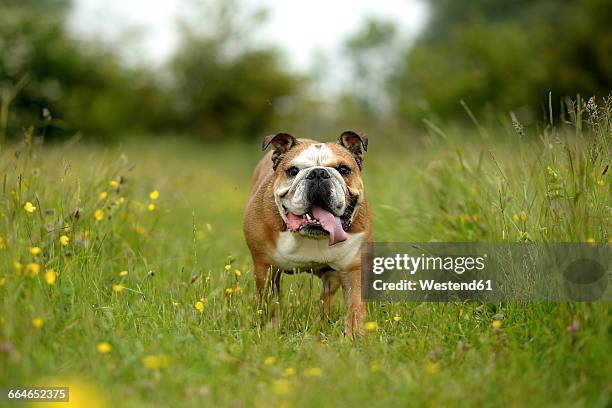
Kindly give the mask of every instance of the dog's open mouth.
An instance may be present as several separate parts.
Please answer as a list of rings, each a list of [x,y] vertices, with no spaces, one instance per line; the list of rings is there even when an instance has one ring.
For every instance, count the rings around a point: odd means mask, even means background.
[[[287,211],[287,228],[293,232],[301,232],[307,235],[320,235],[329,234],[329,246],[346,240],[348,236],[343,227],[344,222],[341,217],[335,215],[326,209],[317,205],[313,205],[311,209],[306,213],[302,215],[297,215]]]

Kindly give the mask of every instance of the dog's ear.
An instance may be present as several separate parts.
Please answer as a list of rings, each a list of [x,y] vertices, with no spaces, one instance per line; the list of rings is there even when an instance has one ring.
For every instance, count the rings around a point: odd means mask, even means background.
[[[286,133],[279,133],[265,136],[262,142],[262,150],[266,150],[271,143],[274,149],[272,157],[274,171],[282,159],[282,158],[290,149],[299,144],[298,140],[291,135]]]
[[[344,147],[351,152],[360,169],[362,168],[364,157],[364,152],[367,151],[368,143],[368,139],[367,135],[363,134],[359,134],[349,130],[342,133],[338,139],[337,143]]]

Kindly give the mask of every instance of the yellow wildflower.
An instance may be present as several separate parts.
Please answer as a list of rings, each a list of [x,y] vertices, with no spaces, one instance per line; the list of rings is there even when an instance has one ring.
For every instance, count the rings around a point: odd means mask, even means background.
[[[4,286],[6,282],[6,278],[4,277],[0,277],[0,287]]]
[[[377,323],[378,322],[372,321],[365,323],[365,330],[370,332],[375,331],[376,331],[378,326],[377,327]]]
[[[119,276],[124,277],[128,275],[128,271],[126,270],[122,270],[124,271],[119,272]]]
[[[155,204],[151,203],[150,203],[147,208],[149,212],[150,211],[155,211],[156,207]]]
[[[231,295],[234,291],[234,289],[230,287],[226,288],[225,291],[226,295]]]
[[[292,367],[287,367],[285,370],[285,375],[288,376],[292,376],[296,374],[296,369]]]
[[[600,186],[603,186],[604,184],[604,180],[602,179],[597,179],[596,184]]]
[[[396,322],[399,322],[401,320],[401,316],[398,315],[400,314],[397,314],[393,316],[393,320]]]
[[[13,268],[14,272],[18,275],[20,274],[22,268],[22,264],[17,260],[14,260],[13,263]]]
[[[266,365],[274,365],[277,360],[277,358],[273,356],[269,356],[265,358],[264,363]]]
[[[262,314],[263,316],[264,311],[262,309],[258,309],[257,312],[257,314],[261,316]]]
[[[32,203],[28,201],[23,205],[23,209],[27,212],[29,213],[33,213],[36,209],[37,207],[32,204]]]
[[[312,368],[308,368],[304,373],[305,376],[308,377],[317,377],[321,376],[321,369],[318,367],[310,367]]]
[[[108,197],[108,193],[105,191],[103,191],[99,193],[99,200],[104,200]]]
[[[37,255],[41,253],[41,248],[36,246],[29,248],[29,252],[33,255]]]
[[[287,395],[291,393],[293,389],[293,383],[290,381],[286,379],[278,379],[274,381],[273,386],[273,392],[277,395],[282,396]]]
[[[59,241],[62,246],[67,246],[69,244],[70,238],[68,236],[64,235],[62,235],[61,237],[60,235]]]
[[[515,213],[515,214],[512,215],[512,219],[514,222],[518,222],[519,220],[519,215]]]
[[[170,363],[170,357],[163,355],[145,355],[142,359],[142,363],[147,369],[154,370],[167,367]]]
[[[109,186],[112,188],[117,188],[119,186],[119,182],[115,180],[111,180],[109,183]]]
[[[123,197],[119,197],[117,201],[118,204],[123,204],[125,202],[125,198]]]
[[[37,317],[32,320],[32,324],[34,328],[40,330],[43,326],[44,322],[42,318],[41,317]]]
[[[48,269],[45,273],[44,278],[45,276],[45,280],[48,285],[54,285],[56,280],[57,275],[55,271],[52,269]]]
[[[197,301],[194,306],[197,311],[201,313],[203,313],[204,309],[204,303],[201,301]]]
[[[493,329],[498,329],[502,326],[502,322],[501,321],[496,319],[492,321],[491,325]]]
[[[115,292],[122,292],[125,288],[126,287],[122,284],[121,283],[113,285],[112,290]]]
[[[107,342],[103,342],[105,341],[101,342],[98,342],[96,346],[97,351],[101,354],[105,354],[109,353],[112,349],[112,346]]]
[[[428,362],[425,366],[425,371],[430,374],[436,374],[440,369],[440,364],[435,362]]]
[[[378,363],[372,363],[370,368],[372,373],[376,373],[380,371],[380,367]]]
[[[589,243],[594,243],[597,241],[594,238],[590,237],[586,239],[586,242]]]
[[[234,272],[234,274],[238,277],[242,276],[241,275],[241,271],[239,269],[235,269]]]
[[[150,199],[154,201],[158,199],[159,198],[159,194],[158,190],[155,190],[149,193],[149,195]]]
[[[36,263],[29,263],[26,267],[26,272],[30,277],[34,277],[38,275],[40,271],[41,267],[40,264]]]
[[[96,209],[93,216],[96,221],[102,221],[104,218],[104,212],[100,209]]]
[[[228,271],[231,269],[231,265],[230,264],[226,264],[224,267],[225,270]]]

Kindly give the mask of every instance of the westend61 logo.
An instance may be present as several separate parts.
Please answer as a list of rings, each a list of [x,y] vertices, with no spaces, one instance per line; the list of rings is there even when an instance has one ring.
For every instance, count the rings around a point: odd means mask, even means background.
[[[504,244],[469,243],[367,243],[362,249],[362,299],[376,301],[464,301],[468,300],[491,301],[611,301],[612,297],[609,282],[611,277],[610,266],[611,255],[610,244],[567,243],[551,244],[518,243]]]

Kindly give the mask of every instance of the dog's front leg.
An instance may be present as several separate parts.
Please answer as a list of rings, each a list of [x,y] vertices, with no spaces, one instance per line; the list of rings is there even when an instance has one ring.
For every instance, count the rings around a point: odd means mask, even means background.
[[[332,270],[324,272],[321,276],[321,286],[320,301],[321,307],[320,318],[321,320],[325,319],[329,321],[333,304],[334,295],[341,285],[341,280],[339,272]]]
[[[366,314],[366,303],[361,300],[361,271],[360,262],[353,264],[348,270],[340,272],[341,281],[344,298],[347,306],[347,314],[345,322],[345,336],[352,339],[356,334],[363,334],[364,328],[364,321]]]
[[[262,318],[269,317],[274,320],[279,312],[280,305],[282,296],[281,295],[280,281],[283,272],[266,261],[254,261],[254,273],[256,282],[258,307],[261,312]]]

